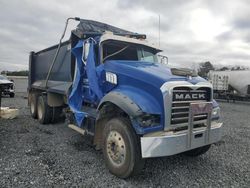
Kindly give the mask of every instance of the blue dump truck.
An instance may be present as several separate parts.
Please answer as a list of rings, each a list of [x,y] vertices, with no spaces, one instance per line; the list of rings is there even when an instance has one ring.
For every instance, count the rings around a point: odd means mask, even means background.
[[[189,156],[198,156],[208,151],[212,143],[218,142],[221,138],[222,132],[222,124],[219,119],[220,109],[213,97],[213,90],[211,84],[191,70],[182,68],[170,68],[157,56],[162,50],[146,41],[146,35],[131,32],[106,24],[94,21],[77,18],[69,18],[66,23],[66,27],[58,45],[53,46],[38,52],[30,52],[29,67],[28,100],[32,117],[37,119],[41,124],[54,123],[60,117],[65,116],[66,125],[84,135],[90,135],[96,150],[102,150],[107,168],[113,174],[121,178],[126,178],[141,171],[147,158],[167,156],[183,153]],[[68,22],[72,19],[80,22],[72,32],[69,41],[62,42]]]

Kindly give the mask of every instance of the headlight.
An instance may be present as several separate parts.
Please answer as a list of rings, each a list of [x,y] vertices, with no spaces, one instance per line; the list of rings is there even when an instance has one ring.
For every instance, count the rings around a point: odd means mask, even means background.
[[[139,115],[138,119],[137,119],[141,127],[149,127],[156,126],[160,124],[160,115],[156,114],[144,114],[140,116]]]
[[[217,107],[213,109],[212,112],[212,120],[215,120],[219,119],[220,115],[220,109],[221,108]]]

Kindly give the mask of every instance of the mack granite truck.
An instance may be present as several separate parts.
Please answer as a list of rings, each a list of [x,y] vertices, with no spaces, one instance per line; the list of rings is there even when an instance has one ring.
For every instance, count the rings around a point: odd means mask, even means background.
[[[170,68],[161,57],[162,50],[146,41],[146,35],[128,31],[100,22],[76,18],[67,18],[65,28],[59,44],[37,52],[30,52],[29,65],[28,102],[32,118],[37,118],[41,124],[55,123],[60,117],[65,117],[66,125],[78,132],[89,137],[97,150],[102,150],[106,166],[111,173],[121,178],[126,178],[140,172],[144,166],[146,158],[169,156],[181,153],[190,156],[198,156],[207,152],[212,144],[219,141],[222,135],[222,124],[219,119],[220,109],[213,97],[213,91],[211,83],[200,77],[193,70],[182,68]],[[74,20],[80,22],[71,32],[69,40],[62,42],[69,20]]]

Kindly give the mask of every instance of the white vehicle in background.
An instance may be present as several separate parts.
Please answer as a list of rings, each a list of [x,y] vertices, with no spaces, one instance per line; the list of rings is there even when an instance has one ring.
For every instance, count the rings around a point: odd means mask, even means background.
[[[14,82],[11,80],[10,80],[4,76],[2,75],[0,75],[0,95],[9,95],[12,99],[15,95],[14,86]]]
[[[236,100],[249,100],[250,98],[250,70],[235,70],[233,71],[210,71],[208,77],[210,82],[212,83],[214,91],[214,97],[217,98],[223,98]]]

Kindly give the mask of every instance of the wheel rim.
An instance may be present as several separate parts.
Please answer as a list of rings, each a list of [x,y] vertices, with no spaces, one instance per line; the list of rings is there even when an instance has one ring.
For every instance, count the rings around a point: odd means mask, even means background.
[[[43,115],[42,108],[41,104],[38,104],[37,109],[37,111],[38,119],[42,119],[42,113]]]
[[[120,166],[124,164],[126,155],[126,148],[124,140],[120,133],[119,133],[116,131],[111,131],[108,136],[107,139],[106,145],[107,151],[108,156],[111,162],[116,166]]]

